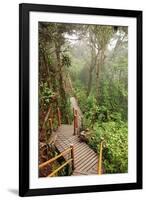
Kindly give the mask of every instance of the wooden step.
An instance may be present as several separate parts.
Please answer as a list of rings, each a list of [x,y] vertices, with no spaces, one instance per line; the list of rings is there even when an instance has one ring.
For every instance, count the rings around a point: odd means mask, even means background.
[[[74,145],[74,153],[75,169],[73,173],[73,176],[84,175],[97,174],[97,162],[98,164],[97,154],[85,143],[79,141],[78,135],[73,135],[73,126],[71,125],[62,125],[58,133],[57,132],[57,136],[55,144],[59,151],[62,152],[72,144]]]

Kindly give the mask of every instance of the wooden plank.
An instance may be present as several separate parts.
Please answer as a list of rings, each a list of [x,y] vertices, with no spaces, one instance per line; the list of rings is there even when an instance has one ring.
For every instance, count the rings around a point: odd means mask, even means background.
[[[65,147],[60,144],[61,145],[56,145],[55,143],[55,145],[59,152],[63,152],[64,150],[68,148],[68,146],[65,146]],[[69,159],[70,155],[70,153],[66,154],[68,155],[63,155],[64,159],[67,160]]]
[[[59,152],[61,152],[65,150],[65,148],[60,145],[56,145],[55,143],[55,145]]]
[[[69,147],[69,144],[66,144],[62,142],[56,142],[55,145],[58,146],[62,146],[64,148]]]
[[[96,163],[88,170],[86,171],[89,173],[93,173],[97,174],[97,163]]]
[[[85,151],[85,152],[93,152],[94,153],[94,152],[88,149],[88,147],[87,146],[80,146],[76,148],[76,153],[78,154],[79,153],[83,151],[83,152]],[[84,151],[83,150],[84,150]]]
[[[87,171],[89,169],[87,168],[92,168],[92,167],[96,162],[97,164],[97,157],[93,157],[89,160],[88,161],[82,168],[84,169],[85,167]]]
[[[80,167],[81,170],[82,168],[82,170],[86,168],[92,163],[95,161],[97,161],[97,157],[96,159],[94,154],[90,159],[86,160],[86,158],[83,163],[82,161],[82,165],[81,163],[78,167]]]
[[[68,143],[69,144],[63,143],[61,143],[61,144],[63,148],[67,148],[71,145]]]
[[[76,152],[75,157],[76,160],[80,160],[82,157],[83,161],[85,158],[87,161],[87,155],[90,153],[88,151],[84,151],[80,153],[78,151],[78,155]],[[93,156],[92,152],[91,155],[92,156]]]
[[[67,145],[69,146],[70,143],[69,143],[65,141],[60,140],[56,140],[56,144],[58,142],[60,144],[68,146]]]
[[[84,171],[87,171],[93,167],[90,165],[95,164],[97,162],[92,160],[89,165],[86,165],[87,163],[86,162],[82,162],[77,165],[76,166],[76,168]],[[89,162],[89,161],[88,161]],[[86,165],[86,166],[85,165]]]
[[[83,164],[81,163],[85,163],[85,164],[91,160],[96,160],[96,156],[95,158],[94,156],[89,154],[89,156],[88,157],[84,157],[86,156],[76,159],[76,163],[78,166],[78,163]]]
[[[83,170],[89,171],[89,169],[91,169],[93,165],[97,163],[97,158],[96,160],[92,160],[89,162],[87,162],[89,163],[81,168]]]
[[[60,153],[64,151],[66,148],[67,147],[60,146],[62,145],[58,146],[55,145],[58,150]]]
[[[79,141],[74,138],[68,138],[66,137],[68,141],[71,141],[75,143],[79,144]]]
[[[87,151],[89,150],[85,147],[83,148],[82,148],[78,151],[76,151],[76,153],[77,157],[83,154],[86,156],[86,154],[87,154],[91,151]],[[92,154],[94,155],[96,154],[93,154],[93,151]]]
[[[75,170],[72,175],[74,176],[83,175],[89,175],[85,172],[77,171]]]
[[[78,153],[81,149],[86,148],[87,148],[86,145],[76,144],[76,150]]]
[[[88,149],[87,145],[77,144],[76,151],[78,152],[82,149],[84,148]]]
[[[62,125],[61,131],[59,132],[58,137],[56,141],[56,146],[59,150],[60,151],[64,148],[68,146],[72,143],[74,146],[74,152],[75,168],[74,173],[77,173],[81,175],[86,174],[92,174],[90,173],[97,174],[94,172],[96,172],[97,156],[95,152],[85,143],[81,143],[77,135],[73,136],[73,126],[69,125]]]
[[[91,155],[92,157],[92,152],[90,152],[90,153],[86,155],[86,158],[84,154],[83,153],[80,157],[76,157],[78,158],[75,160],[76,165],[77,164],[82,161],[82,163],[84,159],[85,160],[87,161],[88,157],[89,159]]]

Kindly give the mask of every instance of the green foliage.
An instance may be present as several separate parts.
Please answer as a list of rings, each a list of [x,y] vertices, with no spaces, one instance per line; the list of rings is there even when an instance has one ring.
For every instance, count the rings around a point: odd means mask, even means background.
[[[83,114],[86,109],[85,107],[86,103],[85,104],[86,98],[86,94],[85,89],[81,86],[80,82],[76,82],[75,94],[77,99],[79,103],[80,109],[82,110]]]
[[[110,40],[113,34],[114,33],[113,28],[112,26],[104,26],[100,25],[102,26],[97,26],[93,27],[93,31],[95,34],[97,38],[97,42],[99,46],[99,48],[105,48],[108,43]]]
[[[102,123],[96,123],[93,128],[91,136],[89,141],[89,145],[96,151],[97,151],[99,156],[99,150],[101,141],[104,141],[103,152],[103,165],[105,169],[106,173],[126,173],[128,169],[128,131],[127,124],[121,121],[120,122],[108,121],[110,122]]]
[[[71,64],[71,57],[70,59],[69,55],[65,54],[62,54],[62,64],[65,66],[69,67]]]
[[[69,124],[67,123],[71,124],[73,120],[73,115],[71,107],[70,99],[68,95],[67,94],[66,101],[65,105],[64,106],[60,98],[58,98],[58,105],[61,111],[62,111],[61,114],[61,119],[63,124]]]
[[[60,176],[68,176],[72,174],[71,166],[69,165],[67,165],[59,171],[57,175]],[[63,163],[62,162],[62,164],[63,164]]]
[[[75,57],[71,57],[72,63],[71,62],[71,67],[69,69],[70,75],[73,81],[75,81],[79,80],[80,75],[82,68],[83,70],[84,61],[82,59],[78,59]]]
[[[52,97],[54,94],[52,90],[50,89],[49,88],[47,82],[43,83],[44,82],[41,82],[39,88],[39,95],[40,105],[45,106],[43,107],[48,107],[48,106],[50,103],[50,101]]]
[[[80,107],[84,112],[84,116],[83,120],[84,128],[90,128],[91,134],[89,138],[89,143],[90,147],[94,149],[94,151],[99,153],[99,149],[101,141],[104,141],[103,156],[103,165],[105,169],[106,173],[126,173],[128,169],[128,132],[127,123],[123,121],[122,120],[121,113],[119,112],[112,112],[112,110],[109,110],[107,106],[101,105],[103,106],[98,106],[95,98],[93,95],[89,95],[87,99],[85,91],[80,85],[80,88],[77,88],[76,91],[77,98],[79,102]],[[79,82],[78,85],[79,87]]]

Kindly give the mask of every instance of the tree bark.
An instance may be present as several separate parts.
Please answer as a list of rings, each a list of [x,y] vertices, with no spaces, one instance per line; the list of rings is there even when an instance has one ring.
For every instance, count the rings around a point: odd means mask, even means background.
[[[58,66],[58,75],[59,87],[59,91],[61,99],[62,104],[61,105],[61,113],[65,114],[64,115],[65,120],[67,120],[65,110],[66,110],[67,100],[65,91],[64,87],[63,76],[63,71],[61,63],[60,54],[61,47],[60,46],[56,46],[56,54]]]
[[[97,103],[99,103],[100,91],[99,85],[100,77],[100,73],[102,68],[104,64],[105,56],[105,50],[103,49],[99,51],[97,60],[96,69],[96,97]]]
[[[88,97],[91,91],[92,77],[92,71],[93,71],[90,67],[89,71],[89,75],[88,84],[87,93],[87,97]]]
[[[97,61],[98,53],[96,54],[95,46],[94,48],[92,45],[91,54],[91,63],[89,69],[89,75],[87,89],[87,97],[88,97],[91,91],[92,81],[93,70],[95,69]],[[93,44],[93,41],[92,42]]]

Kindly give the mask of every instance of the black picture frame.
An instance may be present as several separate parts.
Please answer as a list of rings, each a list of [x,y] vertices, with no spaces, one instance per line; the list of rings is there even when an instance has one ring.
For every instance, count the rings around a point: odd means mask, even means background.
[[[30,4],[20,4],[19,7],[19,78],[19,134],[19,196],[52,195],[58,194],[79,193],[110,191],[122,190],[141,189],[142,187],[142,11],[131,10],[109,9],[98,8],[76,7],[64,6],[52,5]],[[137,103],[137,153],[137,172],[136,176],[137,178],[136,182],[132,183],[108,184],[102,185],[79,186],[56,188],[30,189],[29,184],[29,174],[30,176],[29,167],[29,125],[29,111],[30,107],[29,102],[29,82],[30,84],[29,75],[29,18],[29,14],[31,11],[61,13],[70,13],[77,14],[113,16],[122,17],[126,17],[135,18],[137,23],[136,27],[137,41],[137,97],[136,95]]]

